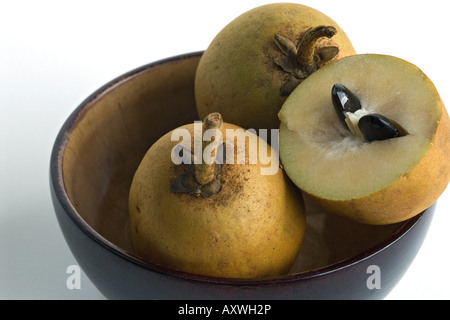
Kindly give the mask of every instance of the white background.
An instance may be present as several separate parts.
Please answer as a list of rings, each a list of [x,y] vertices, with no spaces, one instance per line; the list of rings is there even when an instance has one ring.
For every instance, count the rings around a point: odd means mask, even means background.
[[[218,31],[238,15],[256,6],[275,1],[133,1],[5,1],[0,2],[0,299],[104,299],[83,273],[80,290],[68,290],[66,286],[66,268],[76,262],[64,241],[54,214],[49,191],[49,158],[53,142],[64,121],[83,99],[105,83],[123,73],[147,63],[167,57],[205,49]],[[435,84],[444,102],[450,106],[450,68],[448,54],[448,1],[399,1],[301,0],[301,3],[316,8],[333,18],[346,32],[358,53],[380,53],[398,56],[419,66]],[[441,196],[429,233],[421,250],[405,276],[387,299],[450,299],[450,260],[448,246],[450,242],[450,188]]]

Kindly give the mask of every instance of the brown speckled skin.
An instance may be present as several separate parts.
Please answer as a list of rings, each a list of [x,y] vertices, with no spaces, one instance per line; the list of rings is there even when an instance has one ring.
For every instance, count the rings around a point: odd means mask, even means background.
[[[275,33],[280,34],[287,37],[296,44],[298,40],[307,29],[321,25],[334,26],[338,31],[332,39],[323,38],[318,41],[318,47],[325,46],[337,46],[340,50],[338,55],[330,61],[356,53],[346,33],[328,16],[312,8],[294,3],[275,3],[257,7],[239,16],[222,29],[211,42],[200,62],[195,81],[195,91],[198,113],[202,117],[212,112],[220,112],[227,121],[245,128],[265,129],[276,129],[280,126],[277,115],[286,98],[280,95],[280,88],[287,79],[289,75],[274,63],[275,59],[281,57],[281,53],[275,44],[273,38]]]
[[[184,193],[171,192],[170,182],[184,172],[184,166],[172,164],[171,151],[179,141],[171,141],[172,130],[155,142],[144,157],[136,172],[130,190],[129,209],[133,243],[138,253],[146,259],[193,273],[214,276],[238,278],[255,278],[284,275],[290,270],[297,256],[304,237],[306,223],[302,196],[281,169],[272,175],[261,175],[262,162],[249,163],[249,146],[246,142],[246,164],[229,164],[225,161],[221,171],[222,190],[210,197],[205,197]],[[222,130],[223,140],[227,141],[227,130],[244,132],[240,127],[224,122]],[[188,124],[180,128],[190,131],[190,137],[194,137],[194,124]],[[233,148],[237,160],[237,141],[234,145],[228,142],[226,148]],[[253,134],[261,149],[267,143]],[[193,139],[191,150],[194,150]]]

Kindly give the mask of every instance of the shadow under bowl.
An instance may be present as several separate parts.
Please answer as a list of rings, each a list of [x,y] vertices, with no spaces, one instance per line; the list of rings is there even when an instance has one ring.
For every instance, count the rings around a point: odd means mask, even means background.
[[[435,205],[405,222],[387,226],[368,226],[327,214],[306,199],[307,215],[307,232],[296,263],[289,274],[274,278],[253,280],[217,278],[186,273],[143,260],[134,252],[131,241],[128,213],[128,192],[133,175],[145,153],[156,140],[174,128],[198,120],[194,96],[194,76],[202,51],[173,57],[137,68],[111,81],[92,94],[72,113],[61,128],[53,147],[50,164],[50,184],[53,204],[60,227],[69,247],[80,266],[96,287],[109,299],[382,299],[390,292],[407,270],[422,244],[433,216]]]

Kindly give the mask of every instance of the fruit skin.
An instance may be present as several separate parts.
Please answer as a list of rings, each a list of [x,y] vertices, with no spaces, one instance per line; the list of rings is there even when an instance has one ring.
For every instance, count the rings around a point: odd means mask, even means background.
[[[238,17],[222,29],[213,40],[201,58],[197,71],[195,82],[195,93],[198,113],[201,118],[212,112],[220,112],[227,121],[246,128],[263,129],[278,129],[279,125],[277,114],[286,98],[280,95],[280,88],[289,76],[274,61],[283,55],[274,42],[274,33],[280,34],[288,38],[296,44],[301,35],[310,28],[322,25],[334,26],[338,31],[332,39],[319,39],[319,46],[334,45],[339,47],[339,53],[331,61],[350,55],[355,54],[353,46],[345,33],[334,21],[324,14],[312,8],[303,5],[292,3],[274,3],[255,8]]]
[[[420,213],[433,204],[444,191],[450,180],[450,123],[448,114],[442,101],[434,85],[418,67],[408,62],[398,58],[380,55],[371,55],[367,54],[345,58],[320,70],[307,79],[310,84],[317,83],[319,77],[326,73],[332,78],[330,70],[340,64],[344,64],[351,60],[359,60],[372,59],[381,62],[390,60],[403,65],[409,74],[400,80],[411,82],[411,77],[421,80],[431,105],[425,105],[432,110],[439,110],[437,122],[433,124],[433,130],[430,134],[430,139],[424,154],[411,170],[399,176],[397,180],[386,187],[372,193],[350,199],[334,199],[321,197],[314,193],[309,191],[295,175],[295,168],[288,165],[287,160],[286,147],[283,136],[290,130],[285,122],[287,120],[284,105],[279,115],[282,120],[280,127],[280,158],[286,172],[307,197],[313,200],[327,211],[349,217],[357,221],[368,224],[381,225],[396,223],[406,220]],[[368,75],[369,71],[362,69],[363,65],[358,62],[358,66],[361,70],[361,74]],[[295,90],[288,99],[295,99]],[[398,79],[388,79],[391,84]],[[356,80],[352,80],[353,85],[358,82]],[[336,181],[339,186],[343,181]],[[426,119],[424,114],[418,116]],[[386,143],[383,141],[375,143]],[[400,93],[395,94],[400,97]],[[387,91],[383,94],[388,95]],[[402,157],[401,153],[398,157]]]
[[[174,193],[170,191],[170,183],[184,171],[183,165],[174,165],[171,159],[171,150],[179,141],[172,141],[170,132],[156,142],[146,154],[136,172],[130,189],[129,200],[129,211],[133,244],[139,256],[156,263],[191,273],[219,277],[246,278],[258,278],[284,274],[288,272],[294,262],[303,239],[305,228],[304,206],[301,194],[280,169],[276,175],[260,175],[261,164],[246,164],[224,165],[222,171],[222,190],[211,197],[205,198],[184,193]],[[225,129],[237,129],[237,126],[224,123],[222,130],[225,138]],[[182,127],[188,129],[193,137],[193,123]]]

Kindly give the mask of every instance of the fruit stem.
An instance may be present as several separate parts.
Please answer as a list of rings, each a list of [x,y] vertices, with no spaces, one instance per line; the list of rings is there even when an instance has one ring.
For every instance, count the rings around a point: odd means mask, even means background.
[[[204,118],[202,125],[202,131],[201,135],[202,143],[199,157],[193,157],[194,162],[186,165],[186,171],[172,180],[170,187],[171,191],[175,193],[186,193],[198,196],[209,197],[213,196],[221,190],[221,182],[219,178],[222,168],[221,163],[216,163],[216,158],[218,155],[218,148],[222,141],[222,135],[221,130],[223,123],[222,116],[218,113],[211,113]],[[209,141],[204,141],[207,136],[211,137]],[[199,163],[197,160],[200,158]]]
[[[215,169],[216,167],[215,159],[217,154],[217,149],[219,145],[220,141],[216,141],[216,137],[221,135],[215,134],[211,135],[211,141],[205,141],[205,139],[202,139],[202,152],[203,158],[200,164],[195,164],[195,178],[197,182],[201,185],[205,185],[213,181],[216,177]],[[223,123],[222,117],[220,113],[215,112],[208,115],[204,118],[202,126],[203,126],[203,136],[207,130],[221,130]],[[209,161],[205,161],[204,156],[205,158],[204,152],[207,148],[211,149],[211,153],[205,156],[210,157]]]
[[[313,68],[316,43],[319,39],[324,37],[331,38],[336,34],[337,30],[332,26],[317,26],[319,27],[312,28],[306,31],[301,38],[297,45],[297,59],[301,67],[308,69],[312,66]]]

